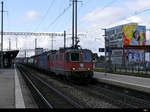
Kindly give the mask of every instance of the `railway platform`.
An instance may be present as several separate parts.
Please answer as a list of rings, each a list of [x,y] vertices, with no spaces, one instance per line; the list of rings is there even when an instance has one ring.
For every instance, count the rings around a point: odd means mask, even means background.
[[[34,101],[30,92],[26,86],[25,82],[23,82],[23,80],[18,70],[14,68],[15,69],[0,69],[0,108],[35,108],[37,107]]]
[[[150,93],[150,79],[148,78],[136,77],[134,76],[120,75],[108,73],[96,72],[94,72],[94,78],[98,79],[98,81],[109,84],[121,87],[123,87],[139,91],[147,93]]]

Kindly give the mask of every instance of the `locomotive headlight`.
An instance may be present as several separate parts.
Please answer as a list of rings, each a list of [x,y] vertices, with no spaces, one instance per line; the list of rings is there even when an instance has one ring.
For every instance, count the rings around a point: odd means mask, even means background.
[[[75,70],[75,68],[72,68],[72,70]]]
[[[90,70],[90,68],[87,69]]]

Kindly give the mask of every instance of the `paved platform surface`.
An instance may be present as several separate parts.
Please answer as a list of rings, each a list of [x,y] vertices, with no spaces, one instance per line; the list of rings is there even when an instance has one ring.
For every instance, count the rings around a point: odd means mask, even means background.
[[[26,84],[20,74],[18,70],[14,69],[0,69],[0,108],[37,108],[37,106],[27,86],[26,85]]]
[[[0,108],[15,108],[15,99],[14,95],[15,97],[15,93],[14,89],[15,91],[14,87],[15,89],[14,76],[15,74],[13,69],[0,69]]]
[[[148,78],[136,77],[134,76],[120,75],[108,73],[94,72],[94,78],[97,78],[99,81],[115,85],[128,88],[144,92],[149,93],[150,93],[150,79]]]

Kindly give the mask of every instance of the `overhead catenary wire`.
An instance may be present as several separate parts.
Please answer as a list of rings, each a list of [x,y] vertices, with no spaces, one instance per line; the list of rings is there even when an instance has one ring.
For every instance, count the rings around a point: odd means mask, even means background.
[[[48,8],[42,18],[40,22],[37,26],[35,30],[34,31],[34,32],[37,31],[46,18],[52,7],[55,1],[56,0],[52,0],[50,3],[50,4]],[[38,39],[41,41],[43,38]]]
[[[53,28],[52,26],[56,23],[59,18],[65,14],[65,12],[67,12],[71,6],[73,4],[69,4],[69,6],[63,10],[63,12],[58,15],[54,20],[53,23],[52,21],[50,25],[49,23],[48,29],[51,25],[51,27],[54,31],[54,28],[55,28],[56,28],[56,24],[55,27]],[[67,24],[69,23],[68,21]]]
[[[45,13],[40,22],[35,29],[35,31],[34,32],[38,30],[38,29],[42,23],[46,18],[51,9],[53,5],[55,0],[52,0],[52,1],[49,6]]]
[[[53,29],[54,32],[56,28],[58,32],[59,31],[62,31],[62,26],[64,26],[63,29],[67,29],[66,28],[71,22],[71,14],[69,8],[68,11],[63,15],[62,19],[66,20],[62,22],[63,21],[58,21],[54,23],[54,25],[50,28]],[[61,10],[59,7],[59,11],[62,12],[62,8],[61,6]],[[60,1],[61,5],[62,6],[62,4]]]
[[[73,4],[69,4],[69,6],[62,11],[52,22],[48,25],[47,29],[49,29],[49,27],[53,25],[54,23],[55,25],[55,23],[59,18],[60,20],[60,17],[64,15],[70,8],[72,5]]]
[[[101,8],[99,12],[101,12],[107,8],[111,5],[120,0],[113,0]],[[84,5],[88,3],[90,1],[87,1],[87,3],[86,1]],[[78,7],[81,8],[83,7]],[[78,22],[78,24],[79,24],[79,23]]]
[[[132,14],[128,16],[121,19],[121,20],[125,20],[129,18],[140,14],[146,12],[150,10],[150,8],[144,9],[146,8],[141,8],[143,9],[140,9],[136,11]]]
[[[150,8],[144,9],[146,8],[142,8],[136,11],[130,15],[126,17],[121,18],[119,21],[120,22],[127,19],[135,16],[145,12],[150,11]],[[89,32],[95,30],[99,30],[99,28],[103,28],[107,26],[111,26],[110,25],[118,23],[118,19],[116,22],[112,22],[107,25],[102,25],[104,26],[100,25],[99,25],[92,27],[93,29],[87,31]]]
[[[67,29],[69,27],[71,22],[71,13],[69,13],[68,17],[64,16],[65,17],[65,21],[63,22],[58,22],[54,24],[56,25],[52,25],[54,26],[50,28],[54,30],[57,29],[59,31],[63,31],[61,30],[63,25],[64,27],[62,28]],[[67,32],[68,34],[68,31],[66,29]]]
[[[99,12],[101,12],[108,7],[114,3],[118,1],[119,0],[113,0],[107,4],[103,7],[101,9]]]
[[[120,0],[113,0],[107,4],[103,7],[102,7],[100,11],[102,11],[112,4]],[[82,7],[83,8],[83,2],[82,5],[79,7],[78,8],[79,11]],[[90,1],[86,1],[84,4],[85,5]],[[78,26],[80,24],[78,21]],[[70,27],[69,25],[69,27],[68,30]]]

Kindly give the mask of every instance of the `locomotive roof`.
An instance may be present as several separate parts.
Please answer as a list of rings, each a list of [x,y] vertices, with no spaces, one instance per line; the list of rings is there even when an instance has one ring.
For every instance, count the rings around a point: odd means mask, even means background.
[[[33,57],[45,55],[49,54],[62,53],[66,52],[70,52],[83,51],[88,51],[92,53],[91,50],[87,49],[79,49],[70,47],[68,48],[61,48],[58,50],[52,50],[42,53],[38,55],[31,56],[31,59]]]
[[[90,51],[91,53],[91,50],[87,49],[80,49],[69,47],[67,48],[61,48],[56,52],[62,53],[66,52],[70,52],[83,51]]]
[[[90,51],[91,53],[91,50],[85,49],[68,49],[67,52],[71,52],[78,51]]]

